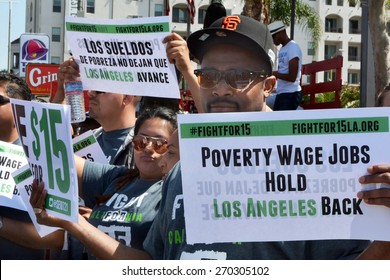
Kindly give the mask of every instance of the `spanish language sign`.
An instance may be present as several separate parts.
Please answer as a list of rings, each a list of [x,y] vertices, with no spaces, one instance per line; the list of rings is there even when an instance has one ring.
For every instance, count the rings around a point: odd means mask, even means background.
[[[22,147],[12,144],[6,142],[0,141],[0,205],[9,207],[21,210],[25,210],[24,204],[20,197],[20,193],[19,193],[12,176],[12,172],[21,168],[23,165],[27,164],[27,160]]]
[[[24,152],[28,160],[33,177],[39,180],[43,180],[48,193],[45,203],[45,207],[49,213],[58,217],[71,221],[77,222],[78,218],[78,189],[71,135],[70,124],[70,113],[69,106],[56,104],[25,101],[23,100],[11,99],[12,108],[15,119],[15,123],[17,128]]]
[[[179,115],[180,147],[187,243],[270,241],[333,239],[353,239],[390,240],[390,209],[382,206],[369,206],[355,196],[359,190],[383,187],[379,185],[363,186],[358,181],[358,177],[366,174],[367,167],[374,164],[390,162],[390,149],[384,149],[390,142],[389,124],[390,108],[364,108],[360,109],[344,109],[272,112],[235,113],[221,114]]]
[[[72,17],[66,17],[66,34],[74,58],[80,67],[80,73],[83,84],[85,90],[96,90],[117,93],[144,96],[151,96],[175,98],[180,98],[180,93],[174,65],[169,63],[166,54],[165,46],[162,42],[163,38],[169,34],[169,17],[164,17],[129,19],[102,20]]]

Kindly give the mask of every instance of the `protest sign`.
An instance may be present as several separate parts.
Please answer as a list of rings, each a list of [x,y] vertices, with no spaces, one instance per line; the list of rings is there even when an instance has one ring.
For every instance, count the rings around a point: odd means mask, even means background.
[[[73,139],[73,150],[75,154],[87,160],[94,162],[104,163],[108,163],[108,160],[105,155],[97,141],[91,130],[90,130],[74,138]]]
[[[18,169],[28,163],[23,150],[20,146],[1,141],[0,142],[0,205],[9,207],[21,210],[26,210],[23,202],[20,197],[20,194],[15,186],[14,180],[12,176],[12,172]]]
[[[66,17],[66,35],[74,58],[80,68],[80,73],[84,89],[142,96],[150,96],[176,98],[180,99],[180,94],[174,65],[169,63],[166,54],[165,46],[162,42],[163,38],[169,34],[169,17],[101,20],[86,18]]]
[[[23,149],[27,158],[33,177],[39,180],[43,180],[48,193],[45,203],[45,207],[49,213],[66,220],[77,222],[78,218],[78,191],[77,178],[73,153],[70,125],[70,113],[69,106],[56,104],[33,102],[15,99],[11,99],[11,103],[16,125]]]
[[[300,111],[269,113],[262,112],[244,113],[185,115],[179,115],[180,148],[182,171],[187,243],[194,243],[268,241],[309,240],[320,239],[351,239],[390,240],[390,222],[390,209],[383,206],[369,206],[355,196],[359,190],[381,187],[374,185],[360,185],[358,178],[367,173],[367,167],[374,164],[390,162],[390,150],[386,148],[390,140],[389,127],[390,108],[361,108],[359,109],[343,109]]]
[[[53,227],[49,227],[44,225],[40,225],[37,221],[36,215],[29,201],[31,194],[32,188],[33,176],[28,164],[15,171],[12,174],[20,194],[20,196],[25,206],[25,209],[28,213],[32,222],[38,233],[42,237],[48,235],[59,228]]]
[[[30,169],[28,163],[26,165],[13,172],[12,175],[14,179],[25,207],[38,233],[41,237],[45,236],[58,229],[54,227],[49,227],[42,225],[38,224],[35,214],[31,205],[29,201],[31,195],[33,179],[34,179],[33,175]],[[107,160],[101,148],[97,142],[96,139],[91,131],[88,131],[73,139],[73,149],[75,154],[88,160],[95,162],[107,163]],[[79,200],[79,204],[82,205],[84,204],[81,198]]]

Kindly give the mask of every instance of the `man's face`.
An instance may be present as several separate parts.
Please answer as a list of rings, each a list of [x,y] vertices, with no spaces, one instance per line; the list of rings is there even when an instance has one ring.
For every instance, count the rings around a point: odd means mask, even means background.
[[[236,112],[259,111],[264,111],[266,108],[264,93],[264,82],[262,78],[257,78],[245,88],[241,90],[235,89],[228,85],[223,78],[212,88],[208,89],[200,88],[201,98],[203,106],[206,112],[210,113],[217,112]],[[220,71],[235,70],[260,71],[266,69],[266,63],[262,61],[256,54],[237,46],[229,45],[219,45],[209,49],[204,56],[201,64],[202,70],[211,69]],[[271,89],[267,88],[267,94],[273,87],[273,83]]]
[[[90,98],[89,109],[89,113],[90,117],[100,122],[104,119],[108,119],[117,118],[118,114],[122,112],[123,100],[123,96],[122,94],[95,92],[97,91],[92,91],[88,93]]]
[[[3,103],[5,104],[0,104],[0,127],[4,129],[9,129],[9,127],[13,126],[14,122],[11,104],[9,103]],[[5,97],[8,98],[8,96],[3,86],[0,86],[0,95]]]
[[[281,32],[279,32],[273,35],[272,36],[275,47],[276,46],[280,45],[281,43],[279,34],[281,34]]]

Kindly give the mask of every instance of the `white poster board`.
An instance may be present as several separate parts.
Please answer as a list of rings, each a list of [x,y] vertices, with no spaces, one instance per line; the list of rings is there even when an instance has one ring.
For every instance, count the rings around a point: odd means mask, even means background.
[[[83,84],[84,90],[96,90],[108,92],[141,96],[151,96],[173,98],[180,98],[180,93],[174,65],[169,63],[164,45],[161,40],[169,34],[169,17],[163,17],[128,19],[114,19],[106,20],[71,17],[66,17],[66,36],[74,58],[80,68],[80,73]]]
[[[368,165],[390,162],[390,151],[387,147],[390,142],[389,125],[390,108],[362,108],[360,109],[345,109],[217,114],[179,115],[180,147],[187,243],[194,243],[307,240],[322,239],[353,239],[390,240],[390,209],[383,206],[369,206],[355,196],[359,190],[381,187],[374,185],[361,185],[357,179],[366,173]]]

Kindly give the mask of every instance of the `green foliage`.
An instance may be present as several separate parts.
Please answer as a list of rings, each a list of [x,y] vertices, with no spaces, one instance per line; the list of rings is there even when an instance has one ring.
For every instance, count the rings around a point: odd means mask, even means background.
[[[341,90],[340,97],[341,104],[343,108],[359,108],[360,106],[360,89],[358,86],[344,85]]]
[[[299,24],[303,27],[303,31],[310,35],[312,40],[314,44],[313,48],[316,50],[318,48],[318,44],[321,38],[323,30],[322,23],[320,17],[317,13],[311,6],[306,3],[304,3],[300,0],[296,0],[295,15],[295,22]],[[269,5],[271,18],[270,22],[277,20],[281,20],[287,26],[289,26],[291,22],[291,0],[266,0],[264,4]]]
[[[344,85],[341,90],[340,95],[340,99],[341,107],[344,108],[359,108],[360,106],[360,90],[358,86]],[[320,103],[333,102],[335,99],[335,92],[326,92],[324,93],[319,93],[315,95],[315,100],[316,103]],[[309,102],[309,95],[308,97],[307,95],[303,97],[303,104],[308,104]]]

